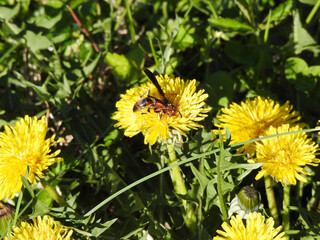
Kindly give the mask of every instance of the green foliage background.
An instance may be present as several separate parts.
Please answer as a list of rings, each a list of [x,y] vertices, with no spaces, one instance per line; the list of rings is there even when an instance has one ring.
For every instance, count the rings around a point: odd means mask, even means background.
[[[310,128],[316,126],[320,112],[320,93],[319,0],[300,0],[274,1],[260,0],[210,1],[206,0],[154,1],[109,1],[75,0],[71,1],[47,0],[0,0],[0,125],[14,125],[15,121],[26,114],[41,116],[49,111],[50,134],[55,133],[66,140],[59,146],[64,162],[52,166],[45,177],[47,187],[43,189],[28,185],[21,202],[22,216],[28,219],[40,214],[50,214],[76,231],[75,238],[108,239],[147,239],[147,233],[157,239],[212,239],[217,229],[221,229],[222,218],[216,190],[217,185],[215,155],[205,156],[201,155],[216,148],[218,144],[212,131],[215,118],[221,107],[258,95],[272,98],[282,103],[289,100],[300,113]],[[180,203],[174,193],[168,172],[163,173],[140,184],[105,204],[89,216],[85,214],[111,195],[126,186],[164,167],[167,151],[158,145],[149,148],[143,144],[143,135],[128,138],[123,136],[123,130],[114,129],[111,118],[121,94],[147,80],[140,70],[145,66],[159,73],[172,73],[184,79],[197,79],[209,95],[207,103],[213,109],[203,123],[205,129],[189,133],[189,139],[182,149],[176,148],[179,160],[184,160],[199,153],[200,157],[181,167],[190,193],[182,197],[192,203],[196,210],[198,234],[193,237],[187,230],[179,210]],[[309,169],[315,177],[308,177],[309,182],[296,190],[299,197],[292,200],[291,236],[295,239],[319,239],[320,216],[314,209],[319,200],[320,177],[319,168]],[[259,190],[268,214],[263,181],[254,181],[255,171],[239,157],[227,151],[222,167],[224,195],[226,202],[230,201],[243,185],[252,184]],[[68,205],[55,201],[50,190],[59,188]],[[82,29],[77,23],[71,13],[71,8],[82,24]],[[281,197],[282,187],[276,184],[276,191]],[[281,210],[282,200],[279,196],[278,203]],[[84,34],[83,28],[87,30],[89,35]]]

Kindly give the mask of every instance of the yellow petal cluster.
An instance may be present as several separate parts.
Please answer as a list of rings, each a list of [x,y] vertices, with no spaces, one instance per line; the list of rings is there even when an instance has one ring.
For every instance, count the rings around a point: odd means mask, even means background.
[[[284,232],[280,233],[282,227],[274,228],[274,220],[270,217],[265,223],[265,218],[259,213],[250,213],[245,225],[239,215],[236,215],[236,217],[232,216],[230,221],[230,225],[225,222],[221,225],[224,231],[217,230],[218,236],[214,237],[213,240],[255,240],[259,239],[260,240],[280,240],[285,239],[283,236]]]
[[[39,121],[36,117],[32,118],[26,115],[24,118],[17,122],[14,127],[5,126],[5,131],[0,133],[0,199],[12,198],[20,191],[22,186],[21,175],[24,176],[29,165],[30,168],[28,176],[28,180],[32,183],[36,183],[35,176],[42,178],[42,171],[46,170],[51,165],[58,161],[62,161],[62,158],[55,157],[61,152],[59,150],[52,153],[50,147],[54,145],[61,140],[54,141],[55,135],[46,139],[47,130],[48,126],[44,116]]]
[[[269,138],[257,143],[256,147],[257,149],[257,157],[248,161],[251,163],[264,163],[261,167],[262,169],[255,178],[260,179],[266,174],[274,177],[276,181],[280,181],[283,186],[290,184],[295,185],[297,180],[304,182],[307,180],[300,174],[309,175],[311,174],[303,168],[306,165],[317,166],[320,161],[316,156],[320,149],[318,145],[309,138],[308,138],[306,133],[294,133],[296,134],[291,134]],[[267,136],[270,135],[301,130],[301,127],[297,126],[290,127],[290,124],[285,124],[279,127],[270,127],[268,131],[264,134]]]
[[[215,126],[221,128],[221,133],[224,134],[226,128],[228,128],[231,134],[231,144],[237,143],[257,138],[261,136],[265,136],[265,132],[272,126],[277,127],[283,124],[292,124],[297,122],[300,118],[299,113],[295,111],[292,111],[292,105],[290,105],[288,100],[284,105],[281,105],[277,102],[269,98],[264,98],[259,96],[252,100],[248,99],[240,104],[234,103],[230,104],[229,108],[223,108],[221,115],[216,118],[221,122]],[[245,144],[245,145],[237,151],[243,152],[252,156],[255,152],[256,147],[254,143]],[[217,135],[217,130],[214,131]]]
[[[205,94],[203,90],[196,91],[196,88],[199,83],[195,80],[184,80],[172,75],[157,75],[156,77],[166,97],[179,111],[174,116],[170,116],[166,113],[160,112],[154,112],[152,107],[148,112],[148,107],[147,107],[139,111],[133,112],[133,107],[143,94],[146,94],[142,97],[147,97],[147,93],[150,89],[150,95],[156,98],[161,98],[161,96],[157,89],[151,81],[142,84],[137,88],[132,88],[126,91],[126,93],[121,95],[121,99],[116,104],[117,110],[112,118],[118,122],[114,126],[121,129],[125,129],[124,134],[129,137],[132,137],[141,132],[144,136],[144,143],[153,145],[157,141],[163,142],[171,138],[174,133],[178,133],[178,135],[186,136],[185,132],[191,129],[197,129],[203,127],[198,122],[202,120],[207,116],[205,113],[209,112],[211,108],[206,108],[204,107],[208,94]]]
[[[42,218],[39,216],[33,219],[33,224],[29,224],[28,222],[22,222],[20,227],[14,227],[13,228],[10,234],[10,239],[15,240],[70,240],[73,232],[72,230],[69,230],[51,217],[46,215]],[[5,240],[9,239],[5,237]]]

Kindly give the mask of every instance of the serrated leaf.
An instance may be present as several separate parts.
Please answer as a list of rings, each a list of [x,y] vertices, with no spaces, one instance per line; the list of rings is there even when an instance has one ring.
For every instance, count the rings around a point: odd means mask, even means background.
[[[191,169],[192,171],[199,183],[202,188],[202,190],[203,192],[209,182],[210,181],[206,176],[201,173],[194,167],[192,163],[190,163]]]
[[[234,19],[224,18],[212,18],[208,20],[210,24],[223,30],[232,31],[238,32],[243,34],[247,33],[254,32],[253,28],[250,26],[244,23],[242,23]]]

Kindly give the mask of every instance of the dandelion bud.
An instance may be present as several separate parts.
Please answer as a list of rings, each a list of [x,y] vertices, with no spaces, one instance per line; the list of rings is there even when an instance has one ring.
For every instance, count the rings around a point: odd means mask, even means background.
[[[0,202],[0,235],[1,235],[7,231],[10,223],[13,219],[14,213],[13,209],[10,205],[6,204],[1,201]]]
[[[253,211],[255,211],[259,208],[257,208],[260,202],[259,199],[259,194],[256,190],[256,189],[250,186],[244,186],[240,191],[238,194],[238,197],[239,203],[242,207],[242,208],[252,212]]]
[[[251,212],[255,212],[262,208],[264,204],[260,204],[260,199],[259,194],[253,187],[249,186],[244,186],[240,191],[236,197],[231,201],[230,208],[228,214],[230,218],[234,213],[238,215],[242,218],[247,219],[249,213]]]

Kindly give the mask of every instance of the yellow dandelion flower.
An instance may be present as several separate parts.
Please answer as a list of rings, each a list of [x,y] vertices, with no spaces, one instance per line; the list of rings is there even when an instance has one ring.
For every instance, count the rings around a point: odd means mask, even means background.
[[[282,227],[274,228],[274,222],[273,218],[268,218],[266,222],[264,216],[261,215],[261,213],[257,213],[253,212],[255,213],[250,213],[245,225],[239,215],[236,215],[236,217],[232,216],[230,221],[230,225],[225,222],[221,225],[224,230],[225,231],[217,230],[217,232],[220,236],[213,237],[213,240],[222,240],[226,239],[233,240],[244,240],[242,239],[251,240],[281,240],[286,238],[283,238],[284,232],[280,233]]]
[[[63,139],[60,139],[54,142],[55,135],[49,138],[45,139],[48,126],[44,116],[39,121],[36,117],[32,118],[26,115],[25,118],[18,121],[14,127],[5,126],[5,131],[0,133],[0,200],[4,198],[12,198],[20,191],[22,186],[21,175],[24,176],[28,166],[30,167],[28,179],[31,183],[36,183],[35,176],[42,178],[42,171],[46,169],[54,163],[62,160],[62,158],[55,158],[60,152],[59,150],[51,153],[50,147]]]
[[[231,144],[237,143],[264,136],[269,127],[272,126],[277,127],[283,124],[289,123],[290,124],[297,122],[300,118],[299,113],[295,111],[291,111],[292,107],[288,101],[282,106],[277,102],[268,98],[266,99],[259,96],[252,100],[248,99],[240,104],[233,103],[227,108],[222,108],[222,115],[217,117],[221,124],[216,124],[216,126],[221,128],[221,133],[224,134],[224,130],[227,126],[231,134]],[[237,152],[243,152],[252,156],[255,152],[255,143],[249,143],[240,148]],[[216,129],[214,133],[218,133]]]
[[[42,218],[39,216],[33,219],[33,225],[26,222],[22,222],[20,227],[13,227],[13,228],[10,234],[10,239],[15,240],[67,240],[71,239],[71,234],[72,236],[73,231],[60,224],[61,223],[56,221],[51,217],[46,215]],[[5,237],[5,240],[9,239]]]
[[[161,99],[162,97],[154,84],[150,81],[144,83],[137,88],[132,88],[126,91],[126,93],[121,95],[121,99],[116,104],[117,110],[112,118],[118,121],[114,126],[125,130],[124,134],[127,136],[132,137],[141,132],[145,138],[144,143],[153,145],[158,140],[163,142],[177,137],[186,136],[185,132],[191,129],[197,129],[203,127],[196,122],[203,120],[207,116],[205,113],[209,112],[211,108],[204,108],[205,103],[204,101],[208,96],[208,94],[204,94],[204,90],[200,90],[196,93],[196,88],[199,83],[195,80],[189,80],[185,81],[172,75],[157,75],[156,78],[162,89],[166,98],[167,98],[176,109],[175,114],[164,113],[163,111],[157,112],[154,111],[154,107],[147,106],[139,111],[133,111],[133,108],[136,102],[143,97],[147,97],[149,90],[152,101],[154,98]]]
[[[312,139],[307,137],[307,133],[297,133],[275,137],[263,140],[257,144],[257,157],[248,161],[251,163],[264,163],[261,167],[262,169],[256,177],[257,180],[267,174],[275,178],[276,181],[280,181],[283,186],[289,184],[296,185],[296,179],[306,183],[306,179],[299,174],[309,175],[311,174],[302,167],[308,165],[317,166],[320,161],[316,156],[319,149],[318,145],[312,141]],[[265,136],[294,131],[301,130],[301,127],[297,126],[290,127],[290,124],[285,124],[277,128],[271,126]]]

